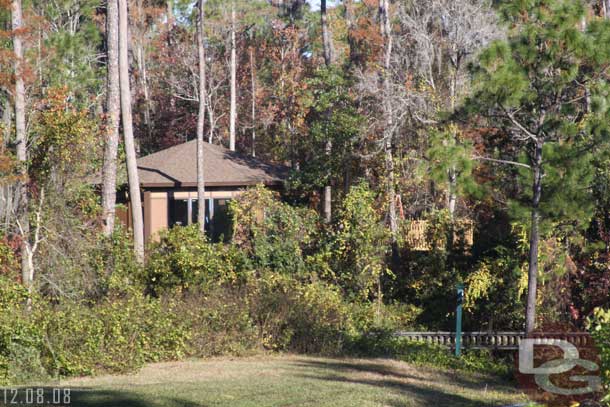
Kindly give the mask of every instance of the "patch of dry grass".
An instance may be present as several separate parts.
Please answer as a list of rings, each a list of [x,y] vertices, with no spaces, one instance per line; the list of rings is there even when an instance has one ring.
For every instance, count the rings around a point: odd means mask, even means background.
[[[280,355],[230,359],[225,358],[152,364],[133,375],[107,376],[74,379],[62,382],[60,386],[73,388],[73,407],[122,407],[167,406],[171,407],[218,406],[365,406],[498,406],[523,402],[524,398],[513,386],[493,377],[412,366],[404,362],[382,359],[324,358],[295,355]]]

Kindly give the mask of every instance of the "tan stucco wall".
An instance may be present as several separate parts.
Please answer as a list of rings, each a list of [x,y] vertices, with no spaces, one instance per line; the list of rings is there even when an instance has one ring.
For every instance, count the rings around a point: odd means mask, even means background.
[[[167,229],[168,225],[168,196],[167,192],[148,192],[144,192],[144,233],[147,241],[156,238],[161,230]]]
[[[169,220],[169,192],[156,192],[146,191],[144,194],[143,204],[144,210],[144,232],[146,241],[156,240],[160,231],[167,229]],[[233,191],[206,191],[204,195],[207,199],[211,198],[216,199],[230,199],[239,195],[243,191],[235,190]],[[173,193],[174,199],[186,199],[190,198],[197,199],[197,191],[177,191]]]

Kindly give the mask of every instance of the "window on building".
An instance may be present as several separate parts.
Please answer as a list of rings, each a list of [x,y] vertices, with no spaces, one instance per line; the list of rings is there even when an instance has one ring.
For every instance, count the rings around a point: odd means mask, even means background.
[[[228,209],[228,205],[229,199],[205,199],[205,224],[206,233],[210,236],[213,241],[228,241],[231,236],[232,225]],[[169,206],[169,227],[190,225],[196,223],[199,209],[199,204],[197,198],[189,198],[185,199],[170,199]]]
[[[214,241],[221,241],[225,242],[229,241],[231,237],[232,227],[232,223],[230,218],[228,205],[229,201],[228,199],[215,199],[213,203],[214,209],[213,227],[212,230],[213,234],[212,235]]]
[[[169,203],[169,227],[178,226],[184,226],[189,224],[188,217],[188,199],[171,199]]]

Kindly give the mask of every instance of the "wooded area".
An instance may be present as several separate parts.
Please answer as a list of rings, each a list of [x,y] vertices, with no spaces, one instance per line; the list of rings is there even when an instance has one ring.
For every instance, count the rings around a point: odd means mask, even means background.
[[[420,0],[346,0],[313,4],[302,0],[0,0],[0,270],[9,304],[24,304],[25,320],[36,314],[37,302],[47,308],[113,306],[113,301],[152,301],[165,310],[170,291],[185,294],[182,311],[195,291],[208,308],[221,299],[220,290],[230,290],[229,299],[253,295],[246,319],[259,330],[259,346],[311,350],[300,335],[319,325],[288,313],[294,339],[286,339],[256,312],[304,306],[305,294],[314,289],[319,305],[334,303],[361,333],[376,327],[452,330],[456,283],[466,283],[465,327],[474,331],[512,330],[529,332],[557,322],[582,329],[598,324],[610,328],[602,310],[610,305],[610,73],[610,0]],[[258,186],[230,202],[234,231],[219,244],[206,237],[204,208],[197,213],[197,228],[172,229],[146,245],[137,158],[196,138],[198,202],[205,202],[206,184],[204,143],[218,144],[245,156],[289,168],[289,176],[279,196]],[[117,191],[129,197],[133,226],[128,230],[117,219]],[[278,301],[266,297],[290,291],[297,296]]]

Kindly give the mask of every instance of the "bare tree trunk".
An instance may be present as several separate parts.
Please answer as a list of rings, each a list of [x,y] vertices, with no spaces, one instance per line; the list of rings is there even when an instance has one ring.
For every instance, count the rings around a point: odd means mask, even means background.
[[[526,310],[526,333],[529,334],[535,329],[536,323],[537,280],[538,274],[538,257],[539,235],[539,207],[542,190],[542,142],[537,142],[533,166],[534,174],[532,189],[533,194],[532,205],[530,239],[528,277],[528,286]]]
[[[140,262],[144,262],[144,240],[142,207],[139,178],[137,166],[135,145],[134,141],[131,102],[131,96],[129,72],[128,45],[128,15],[127,0],[118,0],[119,4],[119,67],[120,87],[122,118],[129,187],[129,191],[132,213],[134,241],[134,248],[137,260]]]
[[[27,184],[27,142],[25,108],[26,108],[25,93],[25,84],[23,76],[24,53],[21,35],[19,31],[23,29],[22,12],[22,4],[21,0],[12,0],[11,11],[13,35],[13,45],[15,56],[14,60],[15,82],[15,123],[16,145],[16,153],[20,166],[19,170],[20,178],[17,184],[16,193],[19,201],[17,208],[17,218],[22,239],[21,249],[22,265],[22,281],[31,293],[32,288],[34,271],[33,262],[29,261],[30,236],[29,235],[30,228],[29,221],[29,206]]]
[[[12,133],[12,119],[13,121],[12,113],[13,115],[10,97],[8,95],[4,101],[3,111],[2,115],[3,129],[4,131],[2,135],[2,148],[4,152],[4,150],[10,141],[10,137]]]
[[[251,131],[252,153],[251,151],[252,157],[256,157],[256,79],[254,49],[253,47],[250,47],[250,62],[251,84],[251,115],[252,127]]]
[[[610,0],[602,0],[602,13],[603,17],[607,19],[610,18]]]
[[[213,95],[209,94],[208,99],[208,105],[207,103],[208,109],[207,108],[209,121],[208,142],[212,145],[214,136],[215,120],[214,111],[212,107],[212,99],[211,101],[212,96]],[[211,75],[210,80],[211,81],[212,80],[212,76]]]
[[[205,110],[207,98],[206,91],[206,68],[204,38],[204,29],[205,15],[204,10],[205,0],[198,0],[197,38],[199,73],[199,105],[197,127],[197,182],[198,204],[198,211],[197,220],[200,232],[205,234],[205,200],[204,196],[205,192],[204,173],[204,130]]]
[[[451,220],[453,223],[456,208],[457,196],[457,171],[454,165],[448,172],[448,200],[447,205]],[[457,96],[458,76],[459,66],[455,66],[450,85],[450,106],[451,112],[455,111],[457,100]],[[452,134],[453,139],[457,141],[457,133],[455,129]],[[454,55],[457,52],[453,49]]]
[[[152,130],[154,126],[152,122],[152,105],[150,97],[150,93],[148,83],[148,74],[146,62],[146,57],[143,45],[140,44],[137,51],[138,55],[138,65],[140,73],[139,77],[140,79],[140,85],[142,88],[144,99],[144,120],[146,128],[146,133],[149,143],[152,139]]]
[[[334,52],[331,35],[330,29],[328,25],[327,18],[327,4],[326,0],[321,0],[320,5],[321,24],[322,30],[323,47],[324,57],[325,62],[326,66],[330,66],[334,61]]]
[[[139,37],[135,44],[137,45],[136,56],[137,64],[139,72],[139,78],[140,84],[144,98],[144,121],[146,129],[146,135],[149,143],[152,139],[152,130],[154,126],[152,122],[152,117],[151,113],[152,111],[149,87],[148,84],[148,76],[146,60],[146,55],[144,43],[145,33],[139,31],[145,26],[144,14],[142,0],[138,0],[136,3],[137,7],[139,30],[135,31],[138,33]]]
[[[235,1],[232,1],[231,6],[231,54],[230,69],[231,77],[230,114],[230,150],[235,151],[236,126],[237,116],[237,104],[236,97],[237,99],[236,78],[237,67],[236,50],[236,18]]]
[[[395,192],[394,166],[392,149],[393,129],[393,111],[391,101],[390,73],[392,49],[393,43],[389,13],[389,0],[380,0],[379,7],[379,11],[381,27],[381,32],[385,43],[383,66],[383,103],[385,119],[384,138],[384,147],[386,178],[386,191],[388,202],[388,212],[391,234],[392,245],[396,246],[398,229],[396,209]]]
[[[333,49],[330,31],[327,20],[327,13],[326,0],[321,0],[320,9],[323,43],[323,48],[325,64],[328,68],[333,62]],[[324,210],[323,208],[325,222],[330,224],[332,217],[332,187],[330,184],[330,178],[331,174],[329,173],[329,183],[324,188]],[[325,154],[328,161],[330,161],[332,152],[332,140],[327,136],[325,147]],[[329,120],[330,113],[328,110],[325,115],[326,116],[325,120]]]
[[[328,178],[329,176],[328,183],[324,188],[324,219],[325,223],[330,223],[332,219],[332,189],[330,177],[332,176],[331,171],[329,171]],[[332,152],[332,141],[328,138],[325,145],[325,155],[328,161],[330,161]],[[329,116],[327,113],[327,117]]]
[[[174,1],[172,0],[168,0],[166,5],[167,9],[167,20],[168,30],[171,30],[175,23],[175,18],[173,8],[174,10]]]
[[[451,221],[453,221],[456,208],[457,196],[456,190],[457,186],[457,175],[455,167],[452,167],[448,172],[448,200],[447,204],[450,217]]]
[[[114,229],[115,221],[116,192],[117,160],[119,137],[120,111],[119,55],[118,36],[118,5],[117,0],[107,0],[107,41],[108,45],[107,56],[107,90],[106,105],[107,113],[106,124],[107,138],[105,146],[102,174],[102,203],[104,222],[104,234],[107,236],[111,235]]]

